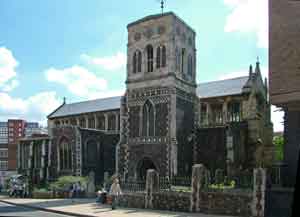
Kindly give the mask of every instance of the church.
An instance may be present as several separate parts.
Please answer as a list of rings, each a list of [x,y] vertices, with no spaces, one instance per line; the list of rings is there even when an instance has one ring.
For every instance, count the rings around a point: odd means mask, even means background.
[[[49,137],[40,139],[47,142],[37,142],[33,139],[24,140],[19,143],[19,162],[30,161],[43,161],[37,165],[33,163],[19,163],[19,171],[26,173],[31,169],[40,175],[40,179],[53,180],[62,175],[73,175],[86,176],[91,171],[95,172],[96,182],[100,183],[103,179],[105,171],[111,175],[116,173],[124,180],[131,179],[140,180],[145,178],[147,169],[155,169],[161,177],[187,176],[191,175],[192,164],[203,163],[209,170],[223,169],[227,174],[237,169],[253,168],[258,164],[257,151],[262,150],[263,156],[271,163],[273,146],[272,147],[273,127],[270,118],[270,105],[268,99],[268,89],[267,82],[262,79],[259,62],[254,67],[250,66],[249,75],[225,80],[196,84],[196,33],[188,24],[172,12],[148,16],[128,24],[127,65],[126,92],[121,96],[87,101],[69,104],[65,102],[48,116]]]

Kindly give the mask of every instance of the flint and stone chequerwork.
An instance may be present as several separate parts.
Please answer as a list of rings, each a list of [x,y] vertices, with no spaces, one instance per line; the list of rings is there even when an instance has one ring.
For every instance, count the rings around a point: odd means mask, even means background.
[[[270,121],[270,106],[267,99],[268,89],[262,80],[258,62],[254,73],[250,70],[249,76],[215,82],[196,84],[196,34],[193,29],[173,13],[162,14],[149,16],[128,25],[127,68],[126,90],[123,96],[101,99],[69,104],[64,103],[48,116],[48,124],[50,141],[48,163],[48,179],[55,179],[61,175],[86,175],[91,171],[95,171],[97,183],[102,181],[104,172],[117,173],[123,179],[146,179],[147,169],[155,169],[161,177],[186,176],[191,175],[193,163],[203,163],[209,169],[209,162],[221,162],[220,168],[227,163],[229,158],[232,162],[246,161],[248,155],[253,157],[258,147],[258,140],[263,147],[272,144],[272,125]],[[199,139],[191,136],[197,126],[201,128]]]

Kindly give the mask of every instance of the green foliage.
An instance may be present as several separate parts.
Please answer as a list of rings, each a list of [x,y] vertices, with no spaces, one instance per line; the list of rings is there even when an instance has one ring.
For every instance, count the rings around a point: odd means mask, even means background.
[[[71,176],[61,176],[57,181],[50,184],[50,189],[58,191],[63,191],[68,190],[69,187],[73,184],[79,182],[83,185],[85,186],[87,183],[87,177]]]
[[[217,184],[213,184],[209,185],[209,188],[216,189],[231,189],[235,188],[235,181],[233,180],[231,181],[230,181],[229,185],[224,184],[224,183]]]
[[[275,136],[273,140],[273,142],[275,145],[275,155],[276,161],[282,161],[283,159],[283,152],[284,144],[284,140],[283,136]]]

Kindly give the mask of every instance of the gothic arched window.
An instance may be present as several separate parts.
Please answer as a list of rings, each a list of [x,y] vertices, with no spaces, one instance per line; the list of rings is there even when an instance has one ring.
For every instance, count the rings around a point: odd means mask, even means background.
[[[142,70],[141,71],[142,66],[141,68],[142,62],[142,55],[141,51],[138,50],[134,52],[133,59],[133,73],[141,72]]]
[[[143,107],[143,123],[142,132],[142,136],[154,136],[155,132],[154,133],[155,121],[154,107],[153,105],[150,101],[146,101],[146,102]]]
[[[147,58],[147,72],[153,72],[153,49],[152,45],[148,45],[146,48]]]
[[[138,56],[137,54],[138,62],[137,60],[138,64],[137,67],[137,71],[140,72],[142,71],[142,55],[141,51],[138,51]]]
[[[132,62],[133,68],[133,72],[134,74],[137,73],[137,66],[136,68],[137,64],[137,57],[136,52],[134,52],[133,59],[133,64]]]
[[[193,60],[192,55],[189,55],[188,60],[188,75],[192,76],[193,72]]]
[[[60,143],[59,146],[59,150],[60,168],[62,170],[71,170],[72,168],[72,153],[71,144],[70,144],[68,139],[64,138],[63,138]]]
[[[161,46],[157,47],[157,51],[156,56],[157,54],[156,59],[156,67],[159,68],[161,67],[161,47],[159,47]]]
[[[158,68],[165,67],[166,65],[166,48],[163,44],[161,47],[160,45],[157,49],[156,63],[156,67]]]
[[[165,67],[166,65],[166,47],[164,46],[162,46],[162,67]]]
[[[184,71],[185,65],[185,48],[182,48],[181,53],[181,73],[184,73],[185,69]]]

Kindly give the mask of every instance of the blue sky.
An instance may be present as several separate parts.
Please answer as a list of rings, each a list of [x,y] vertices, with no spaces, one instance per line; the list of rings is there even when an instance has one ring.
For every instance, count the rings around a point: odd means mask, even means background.
[[[127,24],[148,15],[160,13],[160,4],[158,0],[149,0],[145,1],[137,0],[115,1],[93,0],[82,1],[60,0],[43,1],[37,0],[20,1],[16,0],[1,0],[0,5],[0,121],[9,118],[21,118],[44,122],[48,114],[61,103],[63,96],[67,97],[67,102],[74,102],[94,98],[99,98],[121,94],[125,87],[126,64]],[[173,11],[195,29],[197,36],[197,81],[201,82],[243,75],[247,73],[249,64],[255,64],[256,56],[260,57],[263,72],[266,76],[268,70],[267,11],[267,0],[218,0],[210,1],[188,0],[166,0],[166,11]],[[280,122],[279,114],[275,113],[276,122]]]

